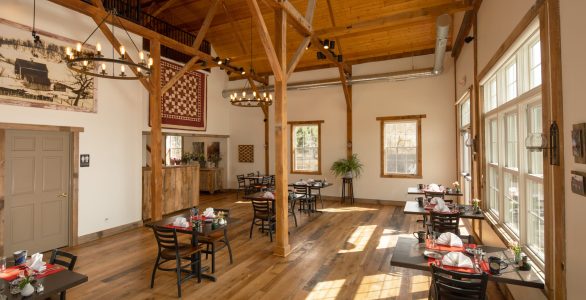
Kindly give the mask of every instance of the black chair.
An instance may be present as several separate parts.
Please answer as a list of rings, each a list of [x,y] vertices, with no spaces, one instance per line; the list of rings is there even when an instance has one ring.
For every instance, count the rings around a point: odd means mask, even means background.
[[[310,188],[306,185],[294,185],[293,188],[294,197],[299,201],[300,211],[305,212],[309,215],[311,212],[315,211],[315,205],[316,199],[315,195],[312,195]]]
[[[432,232],[442,233],[447,232],[451,232],[459,236],[459,224],[460,214],[459,212],[451,213],[443,213],[432,211],[431,210],[429,220],[429,227]]]
[[[270,188],[271,180],[271,176],[262,176],[262,179],[258,182],[255,184],[253,188],[255,192],[262,191]]]
[[[272,210],[270,200],[252,200],[253,212],[253,217],[250,230],[250,238],[252,238],[252,233],[255,225],[260,227],[261,233],[267,229],[272,243],[273,239],[272,235],[276,222],[275,216]]]
[[[73,271],[77,258],[78,257],[74,255],[57,249],[53,249],[51,257],[49,263],[52,264],[56,265],[60,265],[66,268],[71,271]],[[62,300],[66,299],[66,291],[64,291],[60,293],[60,299]]]
[[[208,255],[212,255],[212,265],[211,269],[213,274],[215,271],[215,253],[224,248],[227,248],[228,250],[230,260],[230,264],[233,264],[233,260],[232,251],[229,241],[228,237],[227,226],[226,225],[222,231],[215,231],[206,236],[198,236],[198,242],[202,244],[206,245],[206,248],[201,250],[201,252],[206,254],[206,259],[208,259]],[[223,212],[225,217],[229,222],[230,213],[230,209],[224,209],[214,208],[214,212]]]
[[[237,181],[238,185],[237,194],[237,199],[238,199],[240,191],[243,191],[245,196],[246,195],[249,194],[250,190],[250,188],[246,183],[245,176],[243,175],[237,175]]]
[[[430,288],[430,299],[443,300],[459,300],[470,299],[483,300],[487,299],[486,295],[486,291],[488,279],[488,275],[483,272],[480,274],[472,274],[446,270],[433,264],[431,265],[432,277],[432,284]]]
[[[289,191],[288,198],[288,211],[289,215],[293,215],[295,226],[298,227],[298,223],[296,218],[295,209],[297,199],[292,191]]]
[[[191,276],[182,277],[182,271],[191,275],[193,269],[197,272],[198,282],[201,282],[201,248],[197,246],[197,235],[195,238],[195,245],[179,243],[177,237],[177,232],[175,228],[169,228],[157,226],[153,226],[153,231],[157,241],[158,249],[157,258],[153,270],[151,280],[151,288],[153,288],[156,271],[158,269],[164,271],[175,271],[177,274],[177,281],[178,297],[181,297],[181,283],[185,280],[191,277]],[[164,268],[160,265],[170,261],[175,261],[175,268]],[[189,263],[182,265],[182,259],[189,260]],[[190,266],[192,270],[185,268]]]

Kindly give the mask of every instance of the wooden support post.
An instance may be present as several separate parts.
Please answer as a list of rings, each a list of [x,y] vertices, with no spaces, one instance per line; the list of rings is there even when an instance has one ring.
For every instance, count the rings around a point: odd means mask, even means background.
[[[280,73],[285,77],[280,80],[275,80],[275,149],[276,153],[275,157],[276,163],[276,220],[277,224],[276,237],[276,243],[273,254],[285,257],[290,253],[290,249],[288,231],[288,200],[287,139],[288,126],[287,119],[287,108],[286,47],[287,19],[286,12],[282,9],[275,10],[275,46],[276,54],[280,68]]]
[[[352,104],[352,85],[348,86],[349,95],[349,99],[347,99],[346,106],[346,114],[347,124],[346,122],[347,130],[347,157],[349,160],[352,156],[353,152],[353,125]]]
[[[150,116],[151,124],[151,164],[152,168],[151,179],[152,211],[151,217],[153,221],[162,219],[162,166],[161,162],[162,158],[162,148],[161,113],[161,88],[160,79],[161,75],[160,66],[160,42],[157,40],[150,40],[150,52],[154,66],[150,81],[151,83],[149,99]]]
[[[266,107],[263,107],[263,112],[264,120],[263,118],[264,126],[264,141],[265,139],[264,146],[265,166],[265,174],[268,175],[269,173],[269,166],[270,168],[269,159],[269,114],[268,107],[264,106]]]

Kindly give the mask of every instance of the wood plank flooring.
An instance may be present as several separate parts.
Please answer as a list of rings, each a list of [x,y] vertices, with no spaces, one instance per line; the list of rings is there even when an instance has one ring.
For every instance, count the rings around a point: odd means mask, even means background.
[[[182,289],[184,299],[204,298],[209,299],[427,299],[430,277],[425,272],[393,267],[389,264],[396,241],[400,236],[408,236],[420,225],[415,222],[416,217],[404,215],[401,207],[366,204],[342,205],[333,201],[326,201],[325,213],[298,217],[299,227],[295,227],[291,218],[290,225],[292,253],[286,259],[272,255],[272,245],[267,236],[254,229],[253,238],[249,240],[249,233],[252,210],[249,202],[236,200],[235,193],[220,193],[213,195],[201,195],[201,207],[231,208],[233,217],[242,221],[230,228],[229,234],[234,254],[234,264],[229,264],[227,249],[221,251],[217,254],[216,267],[217,282],[190,280],[184,282]],[[76,271],[89,275],[89,282],[68,292],[68,299],[176,299],[176,278],[173,272],[157,272],[154,290],[149,288],[151,272],[156,254],[156,243],[152,232],[144,227],[65,250],[78,255]],[[495,286],[490,286],[489,295],[491,300],[503,298]],[[212,262],[203,260],[204,265]]]

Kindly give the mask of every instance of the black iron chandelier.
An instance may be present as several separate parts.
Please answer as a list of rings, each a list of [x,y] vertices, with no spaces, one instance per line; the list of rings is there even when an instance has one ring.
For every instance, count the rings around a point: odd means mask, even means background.
[[[86,39],[83,43],[77,43],[75,49],[68,47],[66,49],[66,57],[67,67],[73,71],[91,76],[111,79],[134,80],[149,76],[153,67],[153,58],[145,59],[145,53],[139,50],[132,38],[121,22],[115,10],[111,10]],[[115,26],[115,21],[123,29],[137,52],[139,56],[139,63],[134,63],[127,59],[127,50],[122,44],[119,49],[120,56],[116,59],[113,46],[112,51],[112,58],[108,58],[103,56],[100,43],[96,43],[96,52],[92,51],[84,50],[84,46],[93,35],[104,23],[109,17],[112,17],[112,34],[114,34]]]
[[[268,91],[263,91],[262,94],[255,91],[252,92],[251,96],[245,91],[249,88],[248,81],[246,81],[241,93],[235,92],[230,95],[230,103],[235,106],[246,107],[263,107],[272,105],[273,99],[272,95]],[[252,34],[253,30],[252,26],[253,22],[251,17],[250,40],[250,74],[254,74],[255,72],[253,68],[253,53]],[[242,67],[240,70],[242,75],[247,74]],[[222,64],[221,60],[217,59],[217,64]],[[226,66],[229,62],[229,60],[225,62]]]

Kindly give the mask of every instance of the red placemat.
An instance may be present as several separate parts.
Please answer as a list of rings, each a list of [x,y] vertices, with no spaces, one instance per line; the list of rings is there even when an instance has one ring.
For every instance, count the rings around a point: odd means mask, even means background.
[[[17,278],[21,270],[25,270],[26,268],[23,264],[18,266],[13,266],[8,268],[3,272],[0,273],[0,279],[2,279],[10,282]],[[45,267],[46,267],[45,271],[36,274],[35,277],[38,278],[43,278],[48,276],[59,272],[65,270],[63,266],[45,263]]]
[[[466,248],[476,248],[476,244],[463,244],[463,247],[456,247],[445,245],[440,245],[436,243],[435,247],[430,247],[431,241],[428,239],[426,239],[426,248],[432,250],[440,251],[459,252],[464,252]]]
[[[185,230],[189,229],[189,226],[187,227],[176,226],[171,223],[172,224],[168,224],[164,226],[167,228],[176,229]]]

